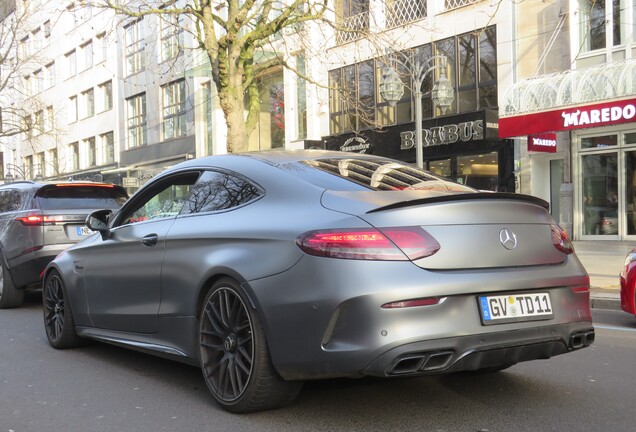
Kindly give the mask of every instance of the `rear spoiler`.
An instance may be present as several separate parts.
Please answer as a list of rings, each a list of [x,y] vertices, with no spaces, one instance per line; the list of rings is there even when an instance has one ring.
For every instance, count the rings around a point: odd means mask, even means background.
[[[367,211],[367,214],[388,210],[413,206],[424,204],[430,204],[435,203],[484,199],[491,200],[509,200],[522,201],[542,207],[549,211],[549,203],[540,198],[529,195],[512,193],[498,192],[477,192],[475,193],[466,193],[438,196],[426,198],[421,198],[403,201],[383,206]]]

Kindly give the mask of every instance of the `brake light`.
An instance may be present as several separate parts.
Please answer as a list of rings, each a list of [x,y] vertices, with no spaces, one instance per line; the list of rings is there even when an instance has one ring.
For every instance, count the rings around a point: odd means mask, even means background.
[[[55,184],[56,187],[84,187],[88,186],[92,187],[113,188],[114,186],[113,184],[91,183],[63,183],[59,184]]]
[[[553,224],[551,226],[552,242],[555,248],[562,252],[566,254],[573,254],[574,250],[573,246],[568,237],[566,232],[557,225]]]
[[[64,216],[44,216],[40,214],[34,214],[30,215],[16,218],[15,220],[21,223],[26,226],[54,225],[59,222],[64,222]]]
[[[296,240],[297,244],[305,253],[316,256],[336,258],[368,260],[413,260],[432,255],[439,250],[440,245],[433,237],[421,228],[417,227],[407,227],[405,228],[383,228],[379,230],[374,228],[365,229],[329,230],[312,231],[302,235]]]
[[[30,216],[25,216],[16,218],[15,220],[21,223],[26,226],[38,226],[43,225],[44,219],[45,218],[41,215],[28,215]]]

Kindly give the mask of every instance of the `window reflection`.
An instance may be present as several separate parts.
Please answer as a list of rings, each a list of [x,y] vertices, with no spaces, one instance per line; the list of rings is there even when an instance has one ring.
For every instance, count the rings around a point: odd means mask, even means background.
[[[256,187],[242,178],[225,173],[208,171],[204,173],[199,181],[192,189],[188,198],[185,202],[181,213],[186,214],[224,210],[242,205],[256,198],[261,195],[260,190]]]

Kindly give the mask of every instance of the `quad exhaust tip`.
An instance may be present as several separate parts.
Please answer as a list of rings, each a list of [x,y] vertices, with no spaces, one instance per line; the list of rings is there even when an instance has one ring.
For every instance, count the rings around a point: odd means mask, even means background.
[[[453,351],[439,351],[435,352],[412,353],[399,357],[388,372],[389,375],[398,375],[411,374],[421,372],[427,372],[440,370],[446,368],[450,363],[453,357],[454,353]]]
[[[570,348],[574,350],[579,349],[586,347],[590,345],[594,342],[595,338],[595,334],[594,329],[590,331],[582,332],[572,334],[570,338],[570,342],[569,344]]]

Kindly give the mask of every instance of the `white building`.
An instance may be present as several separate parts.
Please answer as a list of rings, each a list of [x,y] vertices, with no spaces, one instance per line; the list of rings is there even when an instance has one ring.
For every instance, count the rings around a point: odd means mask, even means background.
[[[524,191],[548,200],[560,222],[576,240],[632,240],[636,239],[636,108],[636,77],[634,12],[635,4],[630,0],[603,1],[581,0],[554,1],[549,8],[544,7],[543,28],[522,28],[522,19],[518,18],[519,32],[516,36],[520,41],[538,31],[551,35],[554,42],[543,46],[543,51],[551,49],[561,55],[543,62],[539,55],[525,59],[518,53],[517,80],[503,97],[500,106],[500,131],[502,136],[515,137],[523,151],[521,163]],[[527,145],[527,140],[540,136],[557,144],[542,149]],[[518,17],[529,16],[532,11],[525,2],[518,5]]]

